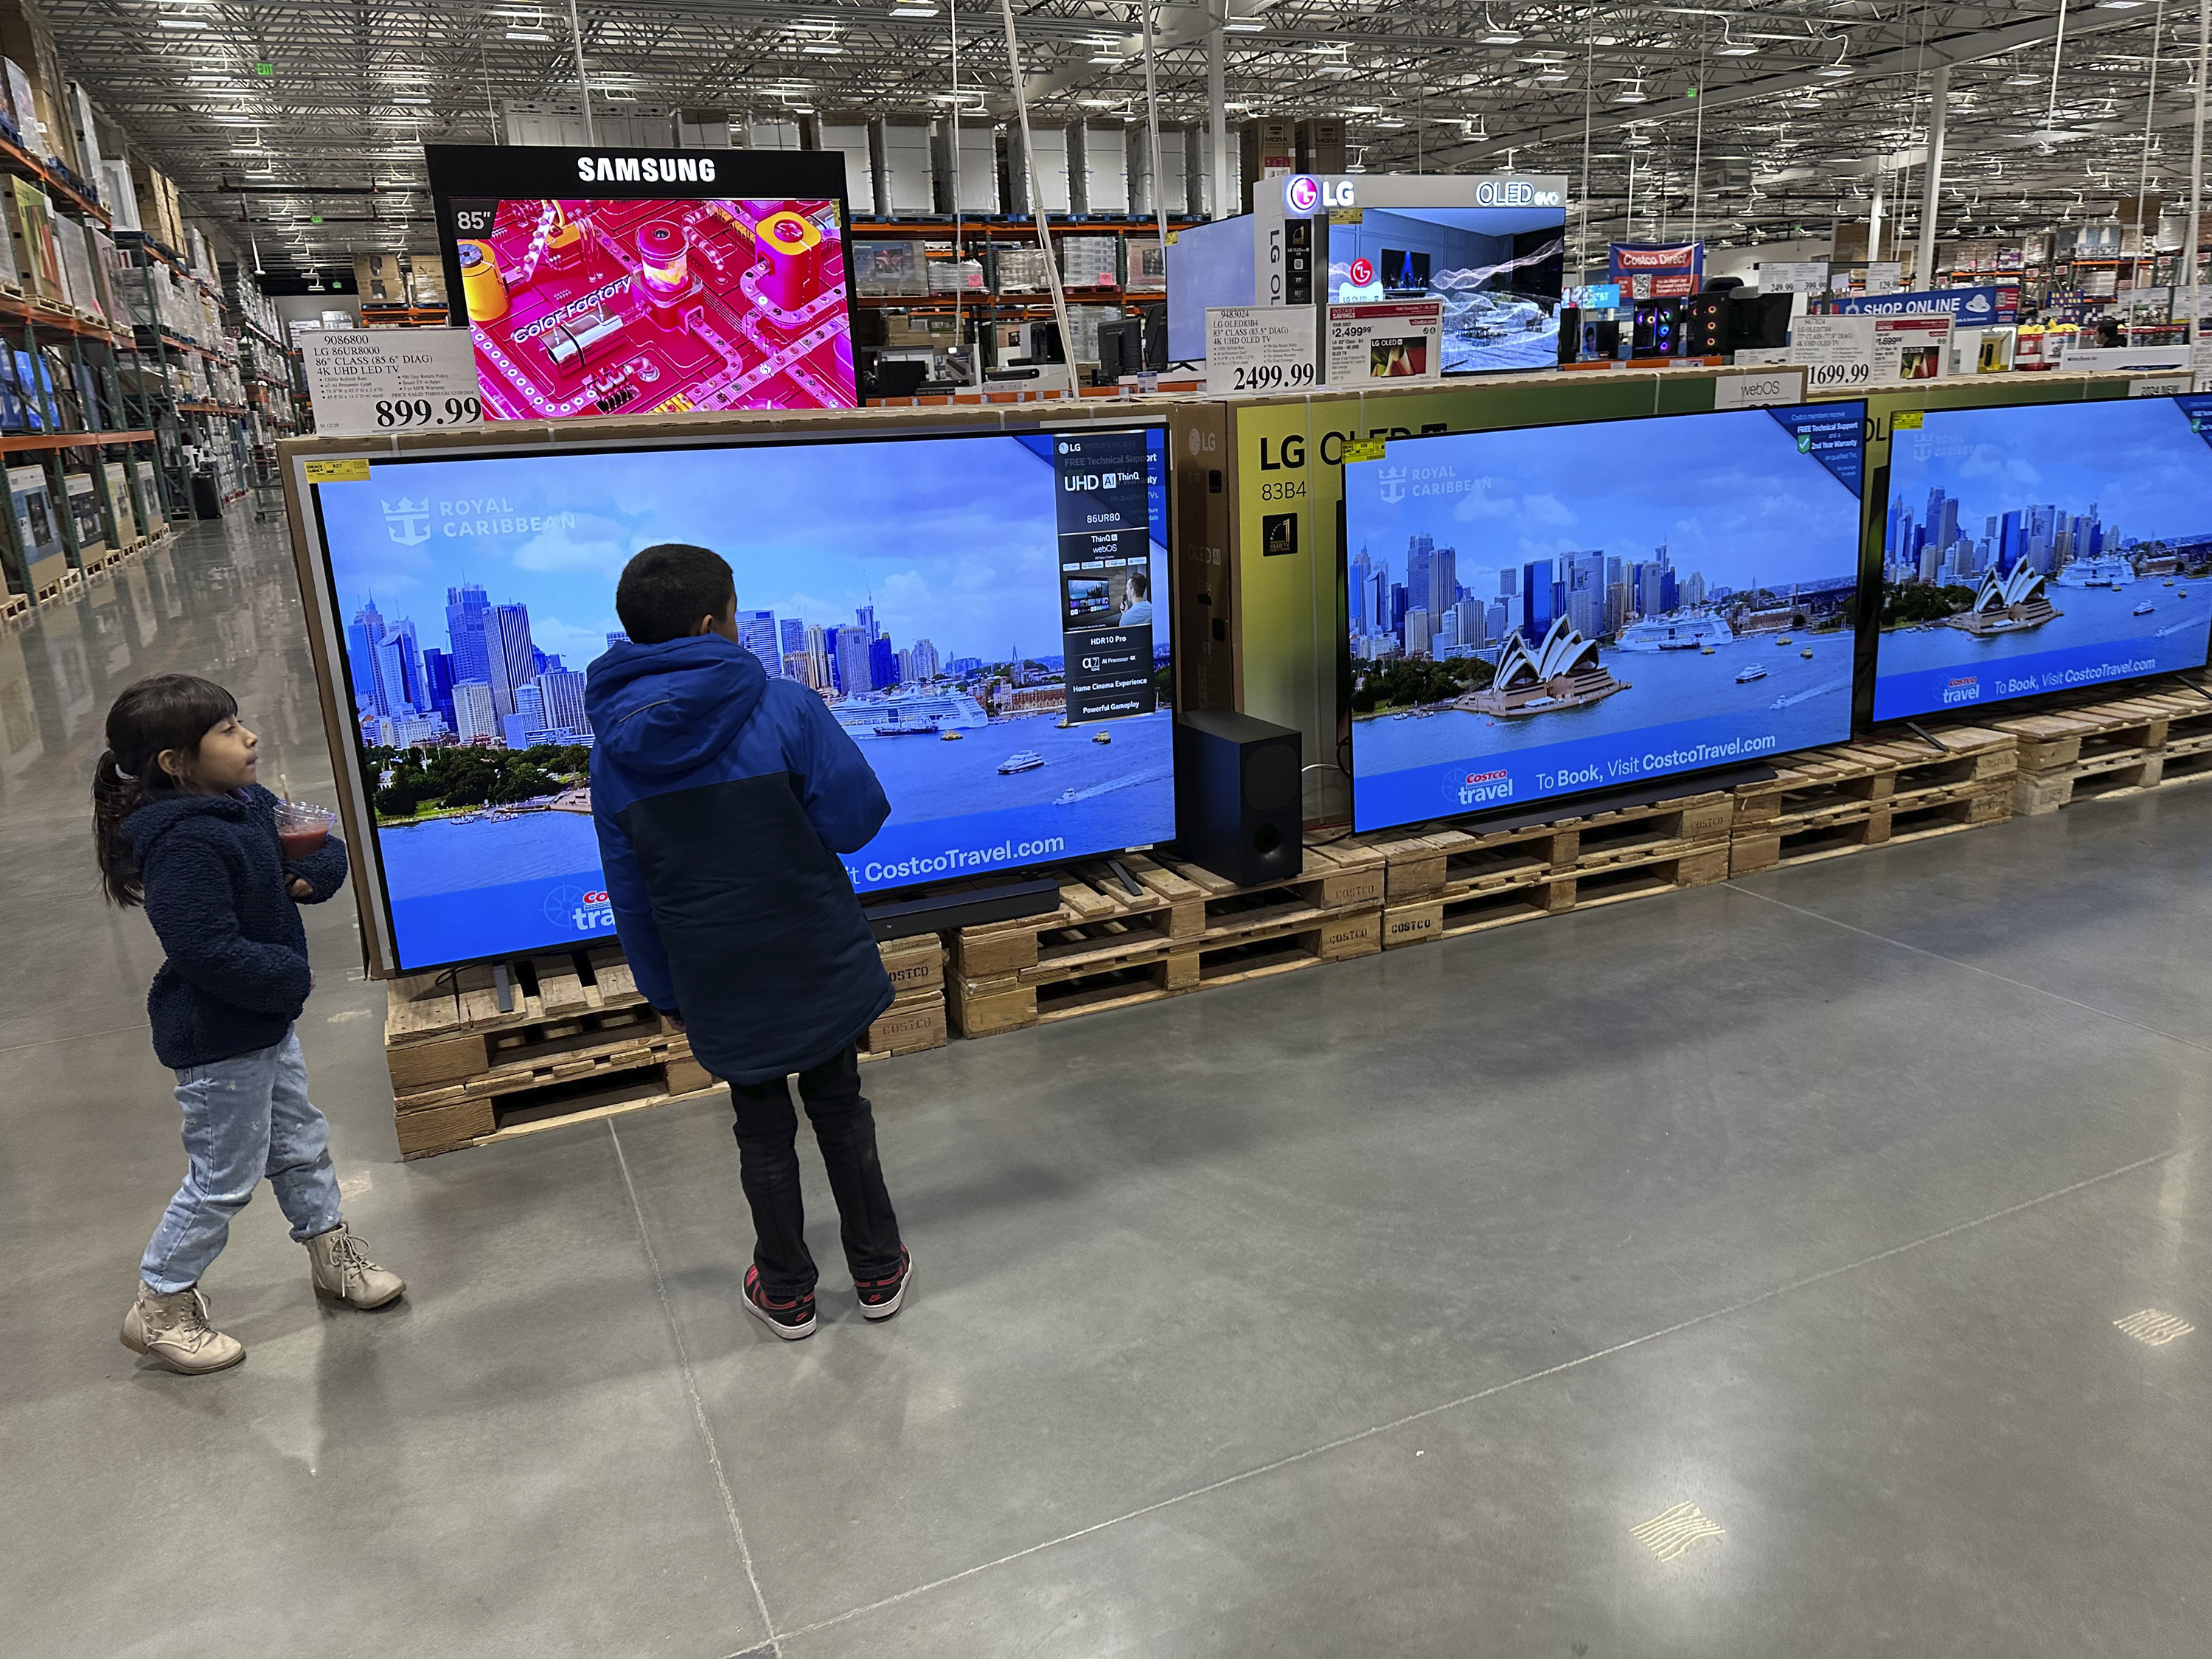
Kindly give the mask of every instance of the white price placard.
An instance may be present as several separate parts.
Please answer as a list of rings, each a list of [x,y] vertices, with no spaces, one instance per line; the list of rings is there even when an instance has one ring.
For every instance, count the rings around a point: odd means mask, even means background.
[[[1758,267],[1759,291],[1763,294],[1786,293],[1823,295],[1828,291],[1829,269],[1826,261],[1763,263]]]
[[[436,428],[478,424],[483,418],[472,343],[468,329],[392,329],[317,331],[302,337],[301,349],[312,407],[318,433],[355,434]]]
[[[2198,392],[2212,392],[2212,341],[2200,341],[2191,343],[2190,364],[2194,379],[2194,390]]]
[[[1869,358],[1874,383],[1883,385],[1948,378],[1950,372],[1953,322],[1947,315],[1875,316]]]
[[[1442,301],[1431,300],[1336,304],[1328,307],[1326,350],[1326,384],[1339,390],[1442,380]]]
[[[1790,326],[1790,362],[1806,368],[1805,388],[1808,394],[1863,389],[1873,383],[1872,350],[1875,319],[1863,316],[1808,316],[1795,319]]]
[[[1317,383],[1316,325],[1313,308],[1304,306],[1211,307],[1206,311],[1207,395],[1309,391]]]
[[[1894,261],[1874,261],[1866,267],[1864,291],[1871,296],[1900,291],[1902,278],[1901,263]]]

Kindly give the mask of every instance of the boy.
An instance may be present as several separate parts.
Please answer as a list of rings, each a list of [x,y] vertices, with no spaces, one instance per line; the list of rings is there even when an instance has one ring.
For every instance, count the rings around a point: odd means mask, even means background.
[[[743,1183],[757,1231],[754,1265],[744,1276],[745,1305],[779,1337],[796,1340],[814,1332],[817,1269],[805,1244],[788,1075],[796,1072],[841,1216],[843,1246],[865,1318],[888,1319],[900,1309],[911,1271],[881,1171],[870,1103],[858,1089],[857,1042],[895,996],[840,855],[866,845],[889,816],[889,802],[867,763],[813,689],[768,673],[738,635],[732,568],[706,548],[666,543],[637,553],[620,576],[615,606],[629,637],[589,665],[585,707],[595,738],[591,766],[593,814],[616,926],[639,989],[690,1040],[697,1061],[731,1086]]]

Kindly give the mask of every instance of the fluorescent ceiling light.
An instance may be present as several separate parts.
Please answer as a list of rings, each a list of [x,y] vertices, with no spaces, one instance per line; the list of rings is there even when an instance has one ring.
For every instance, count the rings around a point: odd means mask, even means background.
[[[1745,57],[1755,55],[1759,49],[1750,46],[1729,45],[1715,49],[1715,56]]]
[[[1320,73],[1333,75],[1353,75],[1358,72],[1358,66],[1348,63],[1335,62],[1323,64],[1317,66]]]
[[[397,95],[392,100],[395,104],[404,105],[429,105],[433,100],[428,96],[418,95]]]
[[[1381,113],[1381,106],[1347,106],[1343,112],[1346,115],[1377,115]]]
[[[159,27],[173,30],[201,31],[207,27],[206,23],[198,20],[179,17],[163,16],[156,20]]]
[[[1497,30],[1480,38],[1481,44],[1507,46],[1519,43],[1524,38],[1520,33],[1505,30]]]
[[[1641,90],[1632,89],[1615,94],[1615,101],[1622,103],[1640,103],[1648,100],[1648,95]]]
[[[539,42],[550,42],[551,37],[545,30],[536,28],[510,28],[506,33],[505,38],[511,41]]]
[[[845,49],[842,45],[833,41],[813,41],[800,46],[801,53],[811,55],[843,55]]]
[[[1839,64],[1826,67],[1814,71],[1815,76],[1821,78],[1832,79],[1846,78],[1854,73],[1849,67]]]
[[[1401,118],[1384,117],[1378,119],[1373,124],[1378,127],[1389,128],[1401,128],[1407,124]]]
[[[1534,78],[1540,82],[1562,82],[1571,78],[1568,70],[1555,68],[1539,73]]]
[[[1092,65],[1119,65],[1124,61],[1118,54],[1103,53],[1091,56],[1086,61]]]
[[[1251,33],[1264,32],[1267,26],[1264,22],[1255,20],[1235,20],[1228,22],[1224,26],[1226,31],[1231,32]]]
[[[935,17],[940,9],[933,3],[909,3],[893,5],[889,15],[895,18],[915,19]]]

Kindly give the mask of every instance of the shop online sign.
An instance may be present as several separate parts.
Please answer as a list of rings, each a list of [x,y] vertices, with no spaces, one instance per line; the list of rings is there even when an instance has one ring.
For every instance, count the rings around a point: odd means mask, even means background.
[[[1993,286],[1838,297],[1832,307],[1833,314],[1887,316],[1946,315],[1961,328],[2014,321],[2014,309],[2004,301],[2004,290]]]

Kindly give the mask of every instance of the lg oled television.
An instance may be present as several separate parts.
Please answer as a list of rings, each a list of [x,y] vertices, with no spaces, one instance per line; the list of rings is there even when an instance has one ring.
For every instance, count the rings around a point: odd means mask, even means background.
[[[1346,464],[1345,485],[1354,824],[1362,830],[1485,811],[1748,762],[1848,738],[1851,727],[1864,404],[1853,402],[1390,440],[1382,458]]]
[[[593,414],[856,406],[842,155],[836,151],[574,150],[535,147],[429,147],[426,149],[455,319],[471,328],[485,418],[534,421]]]
[[[1424,206],[1365,207],[1347,222],[1332,222],[1328,228],[1328,289],[1331,301],[1435,298],[1443,301],[1443,373],[1451,375],[1554,368],[1558,358],[1558,315],[1562,291],[1565,210],[1558,206]]]
[[[353,477],[311,484],[327,646],[357,761],[353,817],[372,826],[361,870],[386,933],[382,961],[399,970],[613,939],[590,807],[592,732],[583,706],[587,666],[621,631],[613,601],[619,571],[638,549],[671,540],[713,547],[734,567],[740,639],[771,677],[797,681],[823,699],[886,787],[893,813],[878,836],[845,860],[862,894],[1151,843],[1173,836],[1164,428],[1116,422],[1013,435],[993,431],[526,453],[450,452],[352,462]]]
[[[1926,411],[1917,428],[1894,429],[1882,541],[1881,592],[1872,714],[1877,722],[1970,708],[2205,665],[2212,626],[2212,395]]]

